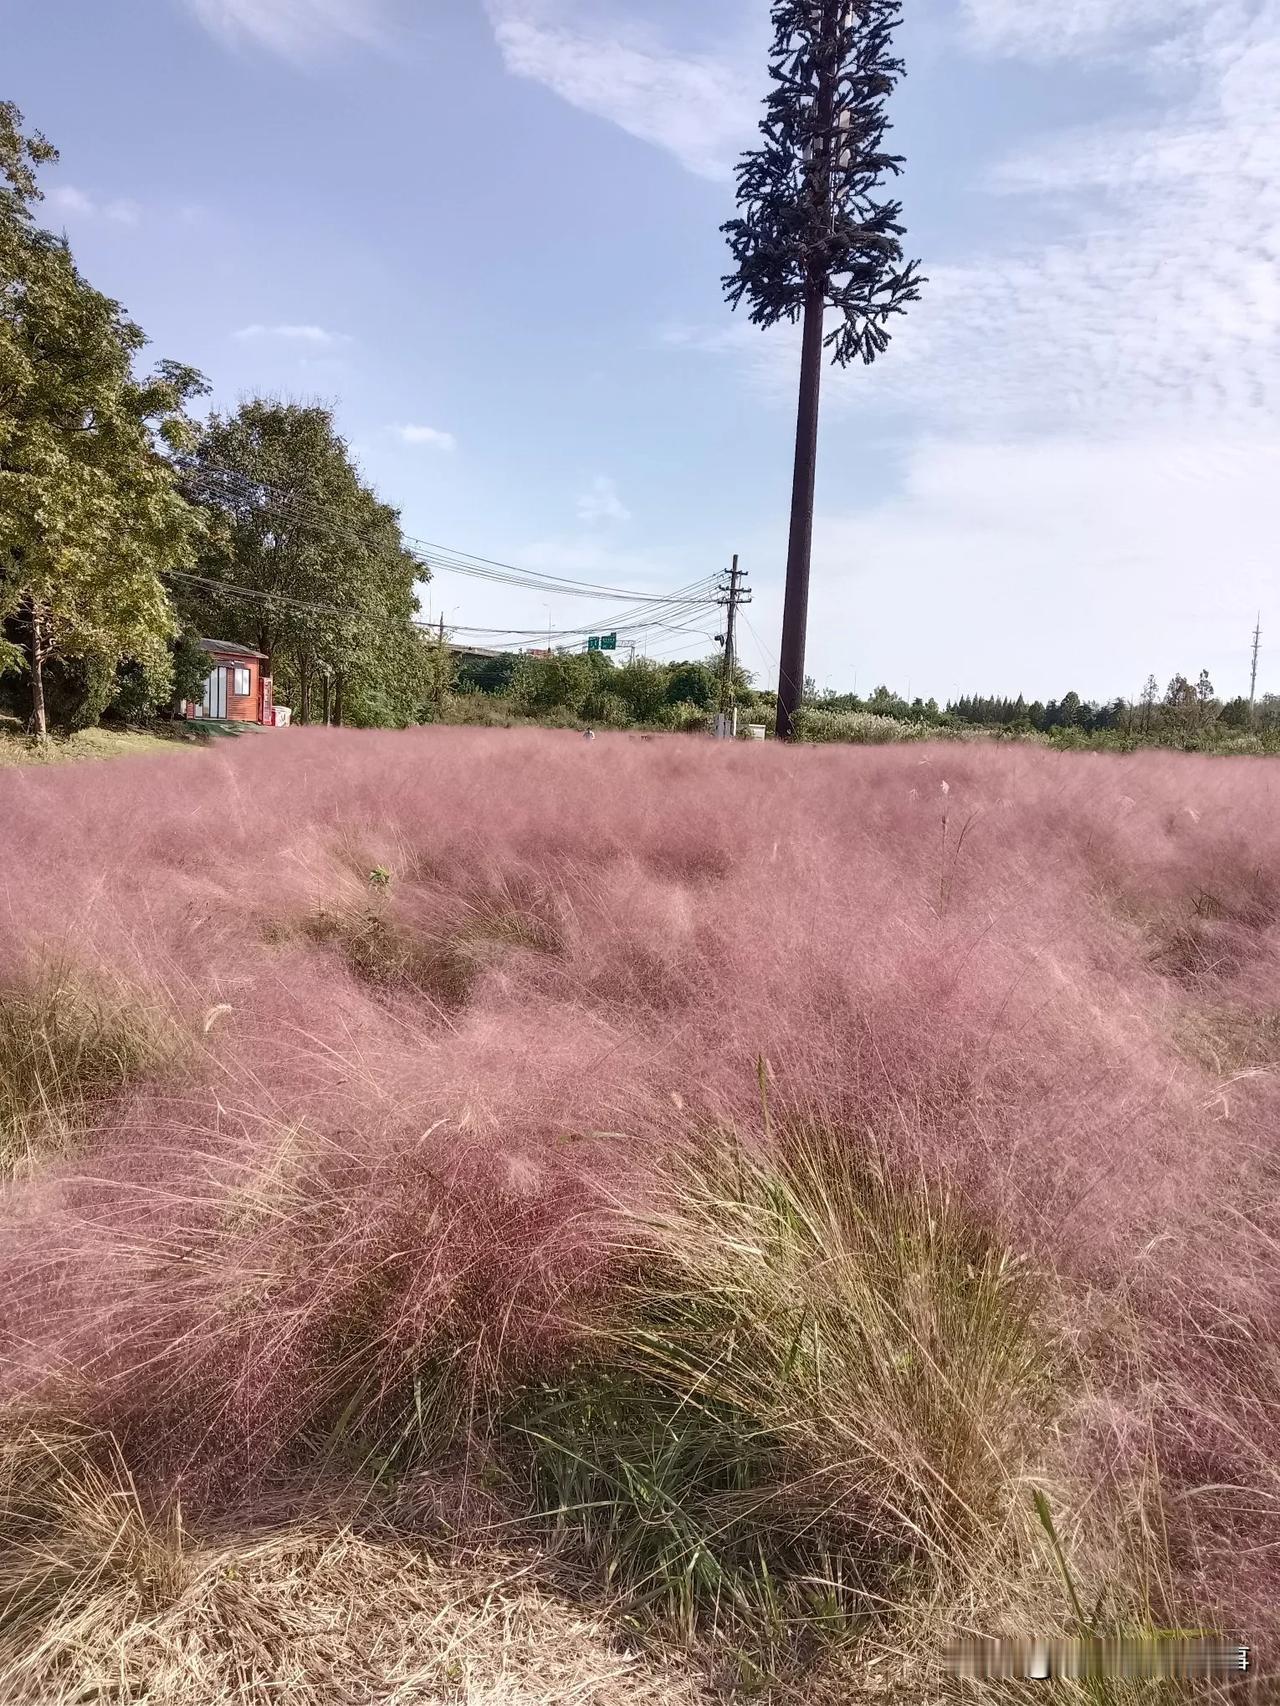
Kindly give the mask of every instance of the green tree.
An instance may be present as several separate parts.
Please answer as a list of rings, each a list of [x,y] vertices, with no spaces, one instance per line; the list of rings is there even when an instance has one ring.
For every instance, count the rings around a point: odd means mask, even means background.
[[[1074,691],[1069,691],[1058,705],[1057,714],[1057,725],[1064,727],[1079,727],[1087,720],[1079,695]]]
[[[511,680],[511,694],[518,708],[531,716],[559,711],[576,715],[581,712],[596,683],[597,675],[586,653],[554,653],[543,657],[525,655],[519,659]]]
[[[425,653],[423,675],[424,702],[422,716],[422,721],[438,721],[443,719],[458,679],[457,663],[451,646],[447,641],[428,637],[423,642]]]
[[[41,740],[47,736],[46,673],[51,664],[79,666],[82,673],[109,684],[122,657],[133,658],[154,691],[172,675],[168,642],[178,629],[162,576],[191,561],[199,521],[178,491],[169,452],[187,447],[195,433],[184,405],[206,387],[193,369],[163,362],[151,377],[136,378],[132,363],[147,340],[117,303],[91,287],[79,273],[66,240],[37,227],[33,211],[41,196],[36,171],[58,155],[40,134],[24,135],[21,114],[11,103],[0,103],[0,617],[5,627],[0,669],[22,666],[29,678],[32,727]]]
[[[1184,733],[1196,723],[1199,709],[1195,689],[1184,675],[1177,673],[1171,680],[1165,694],[1163,704],[1167,720],[1172,727]]]
[[[1221,711],[1219,720],[1224,726],[1237,729],[1247,728],[1249,721],[1249,701],[1243,697],[1236,697],[1225,704]]]
[[[180,700],[199,700],[203,684],[214,662],[201,647],[199,635],[187,625],[176,636],[171,649],[171,677],[161,683],[133,659],[125,659],[116,671],[105,713],[109,717],[130,721],[145,720],[168,703]]]
[[[670,666],[667,676],[666,697],[668,703],[674,705],[686,703],[707,711],[718,703],[720,681],[714,665],[704,662],[684,661]]]
[[[635,658],[615,671],[609,687],[627,706],[630,717],[634,722],[651,723],[660,720],[663,708],[667,701],[667,671],[658,662],[645,658]]]
[[[457,687],[460,692],[503,695],[510,691],[512,678],[519,660],[517,654],[509,653],[491,657],[483,657],[463,652],[457,656]]]
[[[1159,694],[1158,683],[1154,674],[1149,674],[1141,693],[1141,732],[1145,735],[1151,730],[1154,717],[1154,710]]]
[[[416,587],[430,573],[404,546],[397,513],[364,485],[326,407],[255,397],[229,416],[213,415],[186,469],[186,489],[209,513],[209,541],[200,569],[205,584],[190,589],[183,601],[207,633],[252,644],[267,655],[279,703],[294,702],[300,722],[313,721],[327,681],[332,683],[332,714],[338,722],[402,725],[415,719],[423,699],[431,659],[415,621],[419,608]]]

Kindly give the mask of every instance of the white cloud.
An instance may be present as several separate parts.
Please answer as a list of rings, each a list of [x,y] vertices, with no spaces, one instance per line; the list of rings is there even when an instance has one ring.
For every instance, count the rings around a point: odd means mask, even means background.
[[[57,185],[49,192],[48,199],[51,205],[63,211],[88,215],[95,211],[94,204],[90,197],[74,185]]]
[[[589,525],[594,525],[606,522],[628,522],[631,518],[631,513],[622,502],[615,481],[607,476],[596,476],[589,490],[580,496],[577,502],[577,512],[580,520]]]
[[[424,446],[445,451],[453,451],[456,447],[456,439],[453,433],[426,425],[407,423],[392,429],[405,444],[416,446]]]
[[[347,335],[333,332],[316,324],[282,324],[270,325],[255,323],[239,328],[232,336],[243,341],[254,341],[264,339],[277,339],[317,347],[329,348],[352,341]]]
[[[63,184],[54,187],[47,196],[50,205],[64,213],[87,218],[101,218],[113,223],[129,226],[138,225],[142,210],[136,202],[122,197],[100,204],[88,193],[71,184]]]
[[[348,44],[375,46],[386,40],[386,22],[383,0],[186,0],[189,7],[207,29],[230,44],[249,42],[290,59],[302,62],[316,60]]]
[[[759,69],[746,43],[732,43],[722,56],[673,50],[634,20],[618,14],[578,21],[562,0],[484,0],[505,65],[511,73],[539,82],[576,108],[610,122],[636,138],[669,151],[692,173],[714,179],[728,178],[737,153],[750,142],[764,90]]]
[[[1198,15],[1211,13],[1219,0],[962,0],[961,13],[971,42],[982,51],[1043,61],[1125,45],[1152,33],[1166,33]]]

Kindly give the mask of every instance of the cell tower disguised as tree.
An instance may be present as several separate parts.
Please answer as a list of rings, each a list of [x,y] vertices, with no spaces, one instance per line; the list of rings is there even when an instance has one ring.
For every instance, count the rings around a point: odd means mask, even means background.
[[[901,203],[881,194],[887,181],[901,171],[902,159],[885,151],[886,100],[905,70],[891,52],[902,0],[775,0],[772,10],[774,37],[770,73],[774,83],[760,128],[765,145],[744,155],[737,169],[739,216],[723,226],[737,267],[723,282],[731,304],[750,303],[752,321],[764,327],[803,318],[800,390],[778,701],[778,735],[791,739],[803,688],[822,352],[828,346],[841,366],[859,356],[868,365],[889,346],[891,319],[919,296],[918,262],[903,263]],[[827,330],[826,308],[835,309],[837,322]]]

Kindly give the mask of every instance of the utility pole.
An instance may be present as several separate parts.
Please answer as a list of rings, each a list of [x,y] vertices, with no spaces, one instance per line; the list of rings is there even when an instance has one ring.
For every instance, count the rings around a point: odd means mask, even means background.
[[[751,602],[750,591],[745,588],[743,575],[739,568],[739,559],[736,553],[732,559],[732,565],[727,574],[727,584],[721,583],[717,602],[727,610],[725,629],[722,639],[724,654],[720,691],[719,710],[716,720],[716,737],[722,739],[736,738],[737,720],[734,686],[734,668],[736,661],[736,619],[739,605]]]
[[[1251,728],[1254,720],[1257,676],[1260,639],[1260,613],[1259,611],[1253,637],[1252,654],[1251,683],[1249,701],[1249,721]]]

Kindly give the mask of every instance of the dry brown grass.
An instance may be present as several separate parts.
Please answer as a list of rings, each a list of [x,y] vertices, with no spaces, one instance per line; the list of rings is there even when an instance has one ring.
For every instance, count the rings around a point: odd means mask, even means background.
[[[560,946],[553,926],[533,911],[498,905],[474,904],[448,929],[424,929],[400,917],[376,894],[369,904],[340,911],[319,910],[307,919],[301,931],[306,937],[337,952],[357,978],[376,989],[388,992],[411,990],[445,1012],[465,1005],[478,978],[512,951],[554,954]]]
[[[0,1502],[7,1543],[0,1572],[0,1699],[8,1706],[64,1706],[85,1702],[163,1706],[327,1706],[376,1701],[382,1706],[548,1706],[571,1701],[609,1706],[691,1705],[709,1695],[696,1667],[626,1643],[607,1607],[586,1609],[537,1574],[537,1561],[496,1554],[452,1560],[366,1519],[294,1520],[274,1528],[197,1537],[185,1532],[177,1509],[160,1520],[145,1511],[118,1451],[99,1438],[19,1429],[0,1447]]]
[[[1280,1071],[1280,1008],[1267,1012],[1257,1012],[1243,1007],[1225,1005],[1182,1013],[1176,1035],[1179,1045],[1190,1057],[1218,1078],[1231,1078],[1246,1074]]]

